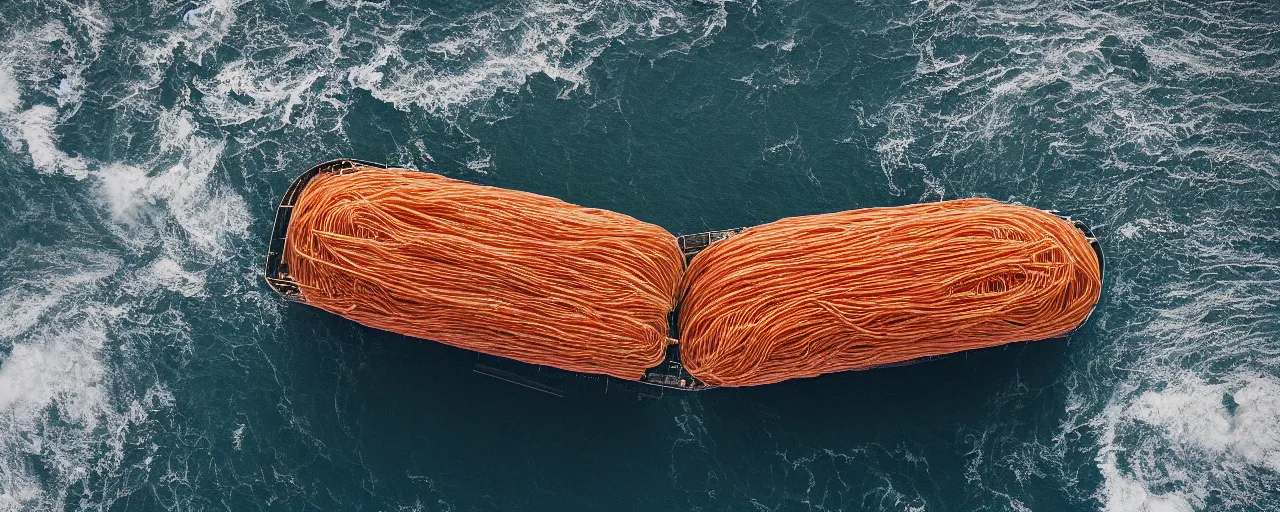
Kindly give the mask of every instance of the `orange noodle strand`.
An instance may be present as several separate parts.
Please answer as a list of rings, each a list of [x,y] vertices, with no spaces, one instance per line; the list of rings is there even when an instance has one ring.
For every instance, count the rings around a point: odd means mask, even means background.
[[[683,280],[679,320],[681,359],[689,372],[708,384],[728,386],[757,385],[851,369],[860,369],[1012,342],[1051,338],[1066,334],[1085,320],[1099,297],[1101,284],[1098,259],[1083,234],[1068,222],[1041,210],[981,198],[892,208],[875,208],[792,218],[750,228],[731,238],[713,244],[693,258]]]
[[[662,361],[669,343],[667,315],[673,306],[684,261],[673,236],[661,228],[611,211],[581,207],[540,195],[472,184],[427,173],[396,169],[358,168],[354,173],[318,175],[309,182],[297,202],[287,234],[284,260],[306,303],[373,327],[526,362],[635,380]]]

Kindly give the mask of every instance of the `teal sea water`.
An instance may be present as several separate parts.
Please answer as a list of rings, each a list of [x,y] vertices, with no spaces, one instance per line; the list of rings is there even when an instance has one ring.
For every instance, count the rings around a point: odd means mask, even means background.
[[[432,2],[336,0],[5,0],[0,9],[0,510],[1021,511],[1280,511],[1280,5],[1270,1],[905,0]],[[1103,298],[1089,323],[1065,340],[1020,344],[907,367],[831,375],[765,387],[644,397],[589,378],[562,399],[475,374],[473,353],[376,331],[276,298],[259,275],[274,206],[294,175],[339,155],[379,161],[623,212],[679,233],[738,227],[795,215],[977,196],[1060,210],[1092,224],[1108,255]]]

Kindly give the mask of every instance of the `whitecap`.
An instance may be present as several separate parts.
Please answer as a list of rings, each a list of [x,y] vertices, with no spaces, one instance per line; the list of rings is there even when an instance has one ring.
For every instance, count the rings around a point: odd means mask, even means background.
[[[57,121],[57,113],[55,108],[47,105],[38,105],[15,115],[11,123],[4,125],[1,131],[14,151],[25,149],[36,169],[46,173],[63,173],[78,179],[82,179],[88,176],[88,163],[84,158],[69,155],[57,147],[59,137],[55,132]]]
[[[1170,441],[1213,457],[1221,457],[1280,473],[1280,380],[1259,375],[1241,375],[1228,382],[1213,384],[1191,377],[1165,389],[1143,393],[1126,407],[1125,416],[1159,428]]]
[[[1280,472],[1280,382],[1273,377],[1238,373],[1219,383],[1211,383],[1193,375],[1185,374],[1163,389],[1146,391],[1114,402],[1104,413],[1105,432],[1097,460],[1104,482],[1100,495],[1106,511],[1190,511],[1204,508],[1210,492],[1258,470]]]
[[[12,70],[0,64],[0,115],[13,113],[21,103],[21,98],[20,85],[13,75]]]
[[[147,244],[155,235],[163,235],[163,223],[174,222],[185,236],[183,240],[175,240],[180,247],[187,246],[202,254],[221,254],[228,249],[227,238],[246,236],[250,220],[247,204],[241,196],[227,186],[216,181],[215,171],[225,147],[225,142],[200,134],[189,113],[182,111],[165,111],[158,122],[157,139],[161,155],[144,166],[159,170],[149,172],[138,166],[118,163],[108,165],[94,173],[99,183],[99,197],[125,229],[120,234],[133,244]],[[143,215],[160,209],[168,214],[163,216]]]
[[[125,427],[138,417],[119,408],[107,382],[108,368],[104,362],[104,351],[108,350],[108,328],[125,310],[86,298],[101,290],[106,281],[120,269],[121,261],[106,254],[59,250],[56,256],[39,252],[21,251],[25,258],[54,261],[50,268],[0,292],[0,306],[9,311],[22,311],[25,318],[7,318],[2,338],[13,342],[0,362],[0,510],[29,510],[35,508],[56,508],[67,501],[71,486],[114,464],[114,456],[103,457],[104,453],[124,449]],[[40,460],[38,468],[32,466],[32,460]]]
[[[174,258],[166,256],[155,260],[142,271],[142,278],[137,282],[146,284],[145,288],[162,287],[167,290],[189,298],[204,294],[205,272],[187,270]]]

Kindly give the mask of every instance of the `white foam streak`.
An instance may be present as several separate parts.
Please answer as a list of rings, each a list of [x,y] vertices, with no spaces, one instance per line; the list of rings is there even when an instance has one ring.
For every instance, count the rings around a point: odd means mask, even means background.
[[[48,279],[45,275],[31,281],[21,280],[0,291],[0,311],[4,311],[5,315],[0,315],[0,340],[14,340],[25,334],[34,327],[49,311],[69,294],[92,285],[114,273],[119,268],[119,262],[109,258],[96,261],[91,257],[92,263],[82,265],[79,272],[61,276],[57,279]]]
[[[125,164],[111,164],[94,173],[100,183],[100,196],[118,221],[130,229],[124,236],[143,244],[152,235],[163,232],[163,223],[172,221],[186,234],[185,242],[198,253],[216,255],[227,251],[227,238],[246,235],[250,220],[247,206],[242,198],[231,189],[214,181],[215,170],[225,148],[223,141],[200,135],[188,112],[178,111],[161,114],[157,136],[161,156],[146,166],[160,169],[152,174],[139,167]],[[168,215],[157,218],[145,214],[161,208]]]
[[[21,103],[21,97],[20,86],[16,79],[13,77],[12,70],[0,64],[0,115],[10,114],[14,112]]]
[[[348,82],[354,87],[368,90],[373,96],[403,110],[416,106],[436,115],[448,117],[467,104],[492,98],[501,91],[514,91],[525,85],[530,76],[542,74],[562,84],[561,98],[579,89],[591,90],[585,71],[612,41],[633,33],[649,40],[684,32],[692,37],[690,43],[676,46],[685,52],[723,27],[725,14],[723,4],[707,18],[691,18],[660,2],[643,2],[622,8],[615,6],[538,1],[528,5],[517,23],[512,23],[507,14],[494,11],[478,14],[468,21],[472,26],[465,34],[434,42],[428,48],[428,54],[439,58],[411,59],[403,55],[398,43],[400,32],[387,37],[372,59],[347,70]]]
[[[325,74],[319,71],[312,71],[299,77],[277,77],[275,73],[265,76],[257,74],[247,61],[240,60],[223,67],[211,84],[202,84],[206,95],[202,101],[202,107],[224,125],[237,125],[268,117],[277,118],[281,125],[292,124],[296,108],[306,107],[311,89]],[[241,102],[232,95],[246,96],[251,101]],[[303,128],[313,126],[312,122],[303,122],[298,125]]]
[[[72,35],[62,23],[51,21],[32,28],[21,27],[11,32],[11,38],[0,43],[0,133],[14,152],[27,152],[36,170],[46,173],[63,173],[81,180],[88,175],[89,162],[82,157],[70,155],[58,148],[60,138],[56,132],[57,125],[76,111],[81,103],[85,84],[84,73],[97,57],[102,37],[111,27],[97,3],[83,6],[72,6],[72,10],[81,16],[72,23],[84,28],[89,37],[85,42]],[[36,104],[20,112],[23,88],[44,93],[56,98],[57,106]],[[60,75],[57,87],[51,86],[52,79]],[[92,55],[83,55],[86,44]]]
[[[164,48],[175,48],[180,44],[186,47],[186,56],[198,64],[202,62],[206,53],[221,43],[237,20],[235,10],[248,0],[210,0],[184,13],[183,20],[186,26],[169,34]]]
[[[905,148],[918,160],[926,157],[943,158],[963,152],[987,152],[1009,134],[1018,132],[1010,124],[1025,117],[1029,106],[1050,125],[1053,156],[1077,158],[1102,148],[1107,151],[1131,146],[1152,157],[1206,154],[1225,163],[1262,169],[1273,163],[1262,151],[1242,151],[1223,136],[1192,148],[1186,143],[1207,133],[1234,134],[1245,127],[1221,123],[1219,112],[1253,109],[1214,95],[1183,96],[1176,88],[1172,106],[1154,99],[1148,80],[1161,76],[1185,80],[1221,79],[1225,77],[1268,84],[1280,80],[1280,69],[1243,69],[1238,57],[1267,51],[1258,47],[1263,38],[1247,41],[1196,33],[1177,38],[1151,25],[1167,17],[1128,17],[1093,8],[1083,14],[1074,3],[1044,0],[1015,7],[973,5],[967,2],[938,3],[908,24],[936,24],[915,46],[918,57],[915,78],[908,84],[914,92],[888,104],[873,120],[886,127],[888,132],[876,147],[892,190],[900,191],[895,175],[928,178],[931,171],[913,166],[914,160],[903,157]],[[1000,42],[975,54],[939,53],[934,41],[961,37]],[[1216,26],[1239,24],[1227,17],[1202,11],[1205,19]],[[920,138],[911,135],[922,128],[939,136]],[[912,111],[925,104],[939,106],[917,113]],[[1252,26],[1255,35],[1264,33],[1265,27]],[[1057,103],[1041,103],[1047,98],[1057,99]]]
[[[54,132],[57,122],[57,112],[55,108],[47,105],[37,105],[13,117],[12,123],[4,126],[0,131],[9,142],[12,149],[18,151],[25,147],[36,169],[42,172],[49,173],[60,172],[81,180],[88,176],[88,163],[84,158],[71,156],[58,148],[59,136]]]
[[[569,59],[570,43],[577,37],[577,26],[587,22],[594,14],[563,5],[536,3],[525,13],[527,22],[506,28],[498,15],[487,13],[476,18],[477,28],[466,35],[433,43],[429,48],[446,62],[479,53],[482,57],[458,70],[440,69],[428,62],[412,62],[404,58],[397,47],[381,48],[372,63],[351,68],[351,84],[368,90],[375,97],[406,111],[411,106],[418,106],[434,114],[450,114],[456,108],[469,103],[490,98],[500,91],[514,91],[524,84],[529,76],[539,72],[567,84],[566,93],[586,84],[583,72],[599,51],[589,49],[587,58]],[[506,31],[519,31],[514,45],[503,42],[512,35]],[[616,24],[605,29],[616,31],[620,25]]]

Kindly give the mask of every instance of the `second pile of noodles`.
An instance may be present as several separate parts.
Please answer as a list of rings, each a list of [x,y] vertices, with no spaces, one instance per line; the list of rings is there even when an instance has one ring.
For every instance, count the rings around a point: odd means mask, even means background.
[[[663,229],[615,212],[581,207],[545,196],[476,185],[416,171],[365,168],[345,175],[321,174],[310,182],[298,200],[287,235],[285,261],[290,276],[300,284],[303,301],[366,325],[532,363],[635,380],[662,361],[669,343],[667,315],[672,308],[684,261],[673,236]]]
[[[1084,235],[1067,222],[1040,210],[980,198],[892,208],[876,208],[792,218],[750,228],[697,254],[686,273],[679,319],[682,361],[690,373],[709,384],[735,386],[762,384],[844,370],[866,368],[1005,343],[1061,336],[1084,322],[1099,297],[1101,282],[1097,258]]]

